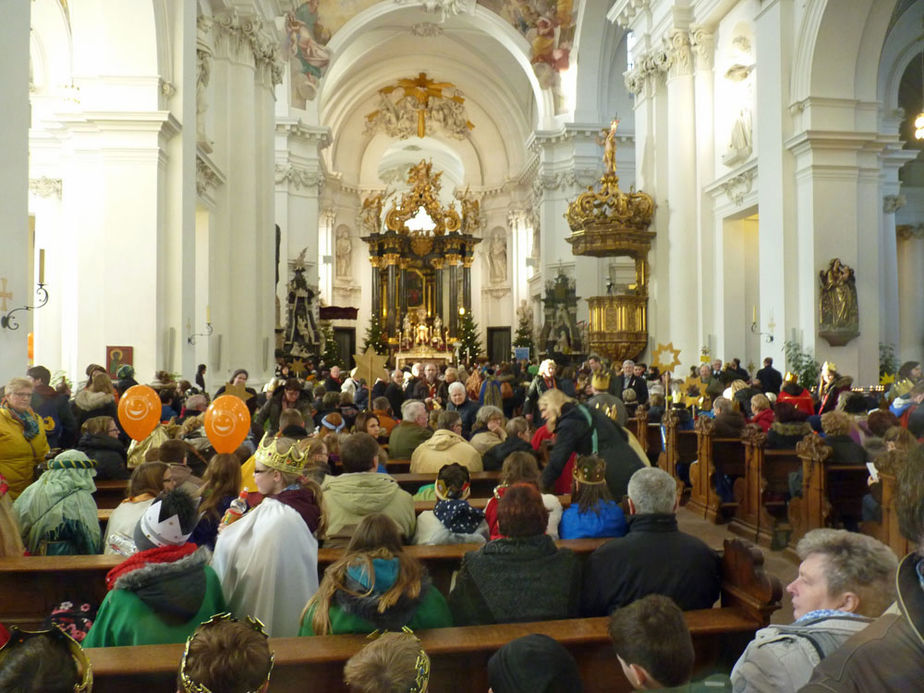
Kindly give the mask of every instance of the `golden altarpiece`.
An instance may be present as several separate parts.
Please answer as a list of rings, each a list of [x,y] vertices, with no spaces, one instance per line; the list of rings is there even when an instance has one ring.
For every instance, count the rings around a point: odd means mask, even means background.
[[[608,282],[607,295],[588,298],[589,310],[588,338],[590,349],[617,362],[638,357],[647,347],[648,339],[647,318],[649,271],[647,257],[655,233],[648,230],[654,210],[654,199],[645,192],[621,192],[615,172],[615,133],[618,121],[614,120],[603,142],[605,171],[595,187],[590,186],[569,205],[566,218],[573,233],[566,240],[571,244],[573,254],[597,257],[625,257],[634,261],[635,281],[622,286]]]
[[[449,362],[458,340],[460,312],[471,310],[471,271],[475,246],[482,240],[474,236],[482,227],[479,202],[467,191],[459,196],[461,214],[453,202],[444,207],[439,198],[441,172],[432,172],[432,162],[422,161],[409,170],[407,181],[411,187],[383,214],[383,195],[379,194],[364,200],[361,215],[372,271],[372,306],[399,367],[406,362],[428,360]]]

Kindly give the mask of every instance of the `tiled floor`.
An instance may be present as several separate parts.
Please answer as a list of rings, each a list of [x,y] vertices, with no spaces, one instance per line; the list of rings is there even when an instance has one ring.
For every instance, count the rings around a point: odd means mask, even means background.
[[[774,613],[771,619],[773,623],[787,624],[792,622],[792,608],[790,596],[785,590],[785,586],[796,577],[798,570],[798,563],[795,557],[791,552],[779,551],[773,551],[765,547],[760,547],[765,557],[765,570],[779,578],[784,588],[781,608]],[[686,508],[680,508],[678,512],[678,520],[681,530],[703,540],[711,547],[717,550],[722,549],[724,538],[742,538],[728,530],[728,524],[716,525],[695,514]]]

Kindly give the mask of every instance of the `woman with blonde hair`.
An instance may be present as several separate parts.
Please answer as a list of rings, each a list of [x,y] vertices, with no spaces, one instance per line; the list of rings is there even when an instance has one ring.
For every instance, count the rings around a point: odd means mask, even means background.
[[[768,397],[761,393],[751,396],[750,405],[753,415],[748,422],[759,425],[765,433],[769,432],[771,426],[775,420],[775,416]]]
[[[559,390],[550,390],[539,398],[539,406],[548,428],[556,437],[546,466],[543,470],[541,483],[543,488],[552,488],[562,473],[572,453],[579,455],[600,455],[606,462],[606,481],[613,498],[621,500],[626,493],[629,478],[637,470],[645,466],[642,458],[631,445],[629,433],[599,409],[589,408],[564,394]]]
[[[81,436],[76,447],[96,462],[96,480],[127,479],[131,473],[127,468],[127,452],[125,447],[119,439],[120,430],[111,416],[98,416],[86,420],[81,428]]]
[[[553,359],[546,359],[540,363],[538,372],[529,387],[526,394],[526,402],[524,410],[527,419],[531,421],[536,428],[541,427],[544,422],[539,404],[540,397],[546,392],[559,389],[558,382],[556,378],[557,364]]]
[[[507,436],[505,429],[506,420],[502,410],[498,407],[491,405],[484,405],[477,412],[474,426],[472,430],[473,435],[470,441],[471,445],[482,455],[487,451],[505,441]]]
[[[413,630],[452,626],[452,619],[445,598],[432,584],[422,564],[404,552],[399,528],[392,519],[379,512],[365,517],[358,526],[342,558],[327,568],[318,590],[302,611],[300,636],[348,633],[367,633],[377,630],[399,630],[406,625]]]
[[[19,495],[32,481],[35,466],[43,460],[49,449],[43,422],[30,406],[34,388],[32,380],[28,378],[17,377],[10,380],[5,389],[3,398],[0,402],[0,471],[9,487],[10,500],[15,500]]]

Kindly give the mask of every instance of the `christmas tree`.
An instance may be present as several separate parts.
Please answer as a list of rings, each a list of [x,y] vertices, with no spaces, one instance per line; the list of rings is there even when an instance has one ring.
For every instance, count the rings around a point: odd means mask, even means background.
[[[329,368],[335,365],[343,368],[343,362],[339,346],[333,335],[333,330],[330,323],[322,323],[321,328],[322,342],[320,358],[322,362]]]
[[[373,314],[365,335],[364,351],[371,346],[376,352],[381,355],[387,353],[388,345],[384,334],[382,330],[381,322],[377,314]]]
[[[480,341],[478,326],[474,321],[470,311],[466,311],[461,316],[459,339],[460,343],[459,352],[460,359],[468,361],[473,361],[481,353],[482,349]]]
[[[517,330],[514,338],[513,345],[516,347],[532,347],[533,343],[533,338],[531,325],[526,315],[521,315],[519,319]]]

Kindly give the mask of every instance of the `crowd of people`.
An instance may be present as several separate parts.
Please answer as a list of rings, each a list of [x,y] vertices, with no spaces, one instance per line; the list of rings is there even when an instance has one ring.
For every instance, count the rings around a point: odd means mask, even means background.
[[[705,363],[683,383],[628,360],[616,368],[592,354],[579,368],[548,360],[441,368],[432,362],[384,373],[371,384],[334,366],[291,375],[284,366],[259,393],[241,368],[215,393],[241,397],[251,415],[251,430],[236,452],[215,453],[203,423],[210,400],[201,365],[193,385],[160,371],[150,384],[161,400],[161,423],[146,439],[130,442],[118,417],[118,399],[136,383],[132,366],[121,366],[115,379],[93,363],[74,394],[40,365],[6,384],[0,406],[0,547],[3,556],[106,553],[125,557],[107,576],[107,595],[100,605],[88,605],[80,629],[70,621],[38,634],[0,630],[0,691],[31,680],[35,690],[76,690],[89,666],[79,648],[187,642],[177,681],[180,690],[264,691],[273,665],[267,637],[385,632],[349,661],[344,680],[356,691],[423,691],[429,675],[429,659],[411,630],[608,615],[613,647],[627,679],[636,690],[689,685],[696,660],[682,611],[711,608],[720,597],[720,557],[701,540],[680,530],[676,515],[682,496],[677,480],[653,464],[627,424],[641,406],[652,423],[673,415],[680,427],[692,427],[695,417],[712,417],[715,436],[737,439],[749,424],[765,432],[768,447],[792,448],[807,435],[819,435],[838,464],[874,465],[862,518],[844,518],[844,529],[814,529],[799,542],[800,574],[790,585],[794,623],[761,629],[733,667],[707,684],[742,691],[902,690],[924,675],[924,456],[918,442],[924,434],[924,381],[919,363],[905,363],[884,403],[852,388],[852,381],[828,361],[813,392],[774,369],[771,358],[752,377],[738,361]],[[506,644],[487,667],[493,690],[582,690],[577,664],[567,650],[550,638],[534,634]],[[875,469],[899,478],[897,512],[914,551],[901,562],[882,542],[851,530],[882,517]],[[445,595],[405,545],[481,544],[467,554]],[[93,494],[98,479],[126,480],[126,494],[101,533]],[[411,472],[434,474],[434,481],[411,495],[387,471],[390,460],[405,460]],[[500,482],[484,504],[471,503],[471,474],[499,470]],[[556,539],[609,538],[583,563]],[[318,551],[321,546],[343,550],[318,579]],[[69,663],[55,668],[26,665],[37,657]],[[433,500],[433,508],[417,515],[414,500]],[[791,496],[801,493],[801,477],[792,477]],[[715,478],[720,495],[732,480]],[[681,487],[690,480],[678,467]]]

